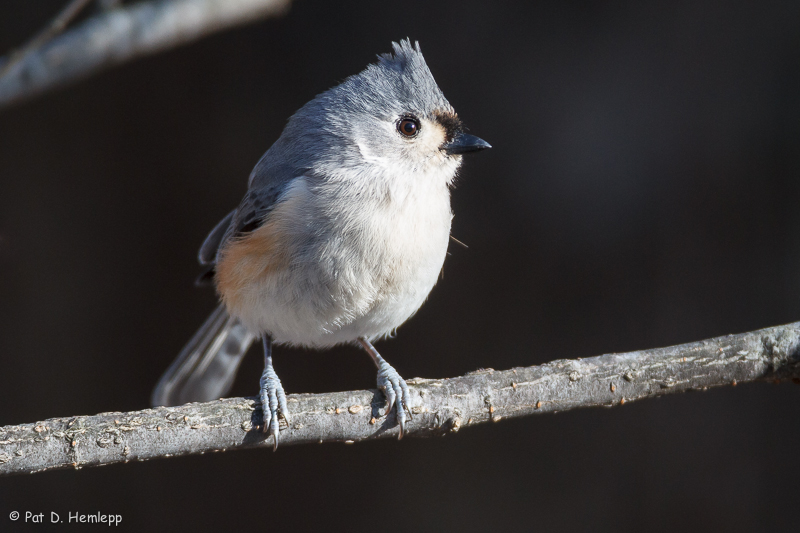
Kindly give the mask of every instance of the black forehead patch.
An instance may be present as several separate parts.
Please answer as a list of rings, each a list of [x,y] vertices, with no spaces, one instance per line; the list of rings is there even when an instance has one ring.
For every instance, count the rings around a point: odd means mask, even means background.
[[[463,131],[463,126],[461,121],[455,113],[451,111],[442,111],[438,110],[433,112],[433,118],[445,129],[446,137],[446,142],[451,142],[455,136]]]

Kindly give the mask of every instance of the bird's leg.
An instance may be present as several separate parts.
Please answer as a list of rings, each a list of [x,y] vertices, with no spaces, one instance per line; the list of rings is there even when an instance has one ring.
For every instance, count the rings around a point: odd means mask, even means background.
[[[273,435],[273,450],[277,449],[279,438],[279,411],[288,424],[289,418],[285,393],[280,380],[274,370],[272,360],[272,338],[264,333],[263,341],[265,365],[260,382],[260,397],[263,414],[263,420],[262,431]]]
[[[388,403],[386,414],[388,416],[394,406],[396,406],[396,417],[400,428],[399,439],[402,439],[405,431],[405,424],[407,417],[411,420],[411,414],[409,409],[410,397],[410,393],[407,385],[405,381],[390,364],[385,361],[370,342],[366,338],[360,337],[358,341],[371,357],[378,370],[377,383],[379,388],[383,391]]]

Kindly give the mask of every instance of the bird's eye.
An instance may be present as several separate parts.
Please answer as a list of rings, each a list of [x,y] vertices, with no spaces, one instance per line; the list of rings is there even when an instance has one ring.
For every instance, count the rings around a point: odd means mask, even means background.
[[[420,126],[418,119],[407,117],[400,120],[397,125],[397,129],[403,136],[408,137],[414,137],[419,132]]]

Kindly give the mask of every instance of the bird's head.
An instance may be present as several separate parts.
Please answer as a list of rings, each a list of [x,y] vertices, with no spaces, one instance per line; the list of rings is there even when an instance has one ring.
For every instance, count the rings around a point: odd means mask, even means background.
[[[339,85],[321,94],[302,108],[291,118],[283,136],[290,136],[299,149],[302,144],[303,157],[313,159],[317,168],[324,167],[328,175],[341,174],[344,180],[355,170],[360,174],[374,174],[377,168],[388,175],[409,174],[431,174],[451,183],[463,154],[490,148],[489,144],[477,137],[467,134],[461,121],[433,78],[417,43],[413,44],[407,39],[393,45],[393,53],[379,56],[379,61],[358,74],[351,76]]]

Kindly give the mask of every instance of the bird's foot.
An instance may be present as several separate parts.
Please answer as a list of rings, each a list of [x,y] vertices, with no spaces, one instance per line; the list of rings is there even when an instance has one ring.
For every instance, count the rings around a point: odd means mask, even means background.
[[[395,406],[396,408],[396,417],[400,430],[398,440],[404,436],[406,420],[412,419],[409,407],[410,401],[410,394],[409,389],[405,381],[394,368],[379,356],[377,361],[378,367],[377,383],[387,400],[388,406],[385,414],[387,417]]]
[[[273,435],[273,450],[277,449],[279,438],[279,416],[283,417],[288,424],[289,418],[285,392],[280,380],[274,370],[271,364],[267,364],[265,368],[260,381],[260,396],[263,414],[262,432]]]

